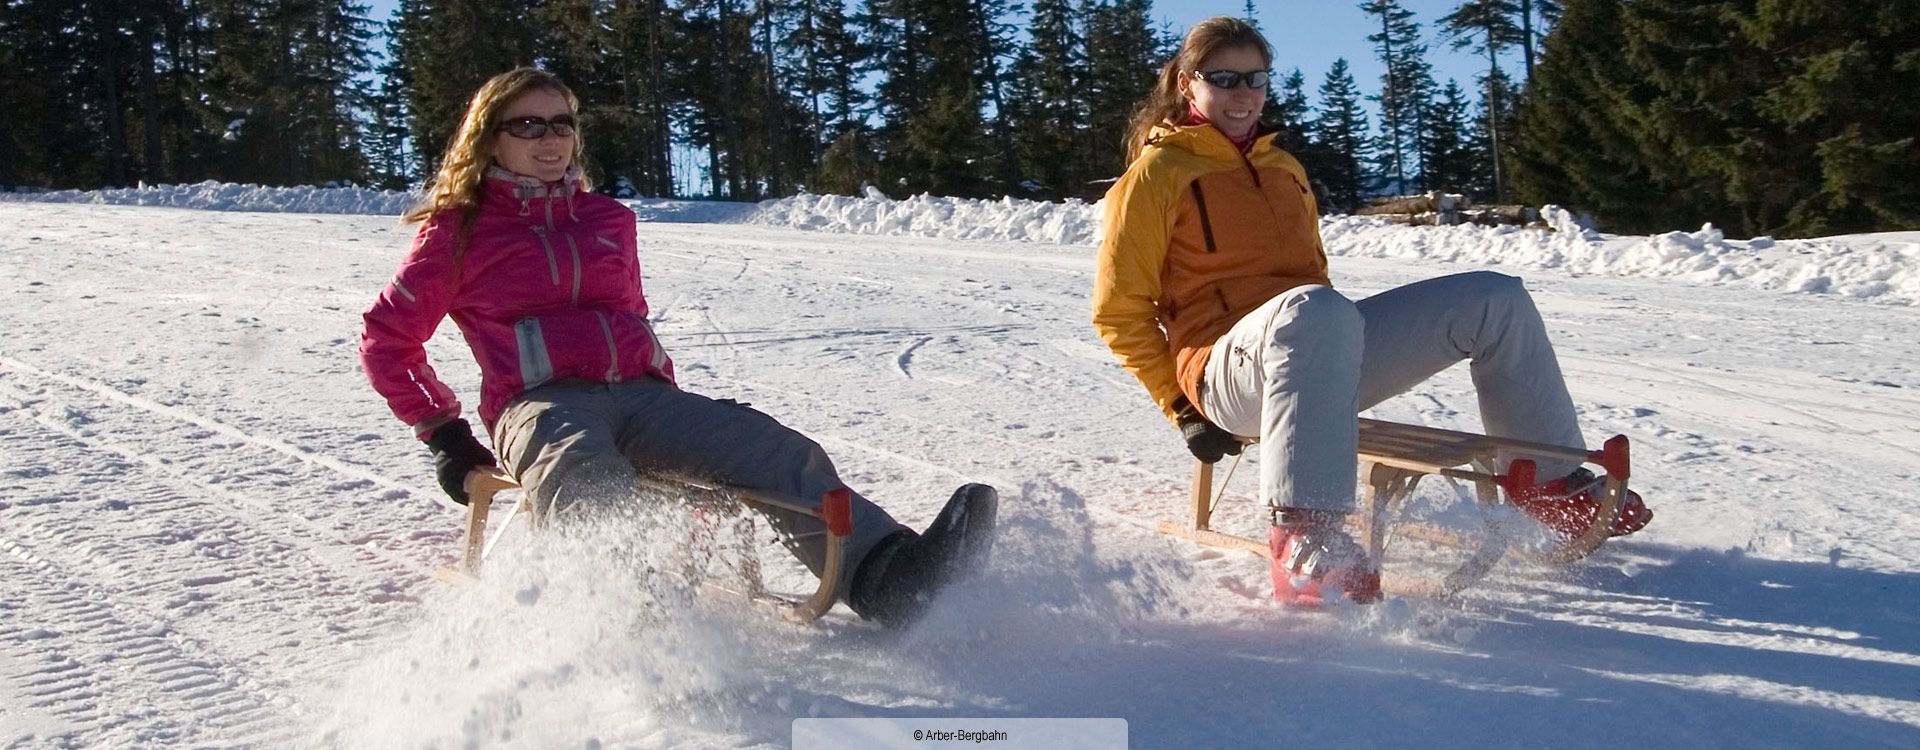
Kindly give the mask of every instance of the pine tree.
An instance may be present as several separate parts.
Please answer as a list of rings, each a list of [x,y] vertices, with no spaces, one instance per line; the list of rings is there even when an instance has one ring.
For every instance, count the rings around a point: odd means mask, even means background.
[[[419,179],[430,178],[458,125],[460,117],[475,91],[490,77],[535,60],[536,39],[521,0],[402,0],[400,21],[392,49],[411,75],[407,106],[413,142],[418,153]]]
[[[1440,97],[1423,111],[1419,145],[1426,189],[1458,193],[1471,193],[1474,183],[1474,152],[1469,141],[1470,102],[1456,80],[1449,80]]]
[[[1156,30],[1151,19],[1151,0],[1113,0],[1086,4],[1084,12],[1086,19],[1086,70],[1082,85],[1087,103],[1087,142],[1078,150],[1088,162],[1082,173],[1094,180],[1108,180],[1121,174],[1126,167],[1124,137],[1135,107],[1151,92],[1160,64],[1171,56],[1173,42]],[[1091,183],[1083,197],[1095,197],[1106,188]]]
[[[1319,90],[1320,110],[1312,128],[1313,140],[1326,150],[1326,163],[1316,178],[1325,188],[1326,209],[1330,211],[1349,211],[1358,207],[1372,180],[1363,166],[1370,160],[1367,118],[1360,103],[1360,95],[1346,59],[1340,57],[1332,66]]]
[[[1622,9],[1628,63],[1651,90],[1644,101],[1628,101],[1621,118],[1649,135],[1637,143],[1668,148],[1680,181],[1731,205],[1709,217],[1736,232],[1808,235],[1902,225],[1913,217],[1914,190],[1902,176],[1920,165],[1914,134],[1920,130],[1915,111],[1920,70],[1911,40],[1920,35],[1919,4],[1910,0],[1882,5],[1871,14],[1802,0],[1706,3],[1647,0]]]
[[[1278,131],[1275,144],[1297,156],[1305,151],[1308,145],[1306,131],[1311,115],[1310,104],[1304,89],[1304,77],[1300,69],[1295,68],[1279,81],[1279,85],[1270,87],[1273,101],[1265,111],[1263,119],[1269,120]]]
[[[1563,18],[1546,40],[1543,56],[1527,88],[1525,108],[1529,115],[1520,124],[1513,151],[1514,181],[1518,197],[1531,204],[1560,203],[1591,214],[1606,228],[1617,231],[1688,226],[1673,223],[1683,206],[1699,207],[1709,197],[1691,187],[1674,167],[1678,160],[1667,149],[1648,150],[1637,125],[1624,121],[1635,101],[1650,100],[1654,89],[1642,82],[1620,51],[1626,47],[1622,5],[1616,0],[1567,0]]]
[[[973,73],[980,91],[980,99],[987,113],[983,113],[982,125],[970,171],[984,178],[974,188],[975,197],[994,197],[1008,195],[1020,181],[1018,162],[1012,150],[994,144],[1008,144],[1012,138],[1009,110],[1009,69],[1020,48],[1014,41],[1017,28],[1007,21],[1017,6],[1016,0],[966,0],[968,38],[973,58]]]
[[[674,110],[682,67],[672,58],[685,44],[681,37],[684,23],[679,11],[664,0],[616,0],[600,11],[602,57],[596,77],[585,95],[583,119],[589,119],[588,161],[605,169],[607,189],[617,191],[623,178],[638,196],[670,196],[676,193],[671,157]]]
[[[1380,105],[1381,129],[1376,148],[1382,176],[1388,181],[1389,192],[1406,192],[1420,183],[1416,160],[1420,113],[1428,108],[1433,86],[1430,65],[1425,61],[1426,45],[1420,41],[1420,25],[1412,21],[1413,13],[1401,7],[1398,0],[1367,0],[1358,7],[1378,20],[1378,30],[1366,37],[1374,44],[1384,68],[1379,95],[1369,98]]]
[[[1499,69],[1498,55],[1502,49],[1522,42],[1519,29],[1513,22],[1514,7],[1513,0],[1467,0],[1440,21],[1444,35],[1457,50],[1470,48],[1487,57],[1489,70],[1483,79],[1487,101],[1486,110],[1494,115],[1487,119],[1485,158],[1491,170],[1492,183],[1491,196],[1496,201],[1505,201],[1503,166],[1502,128],[1509,105],[1503,96],[1506,79]]]
[[[124,72],[116,67],[105,71],[87,62],[89,49],[101,43],[90,38],[99,32],[99,25],[90,23],[87,4],[46,0],[30,0],[9,4],[0,18],[0,93],[20,124],[0,135],[8,157],[0,160],[0,186],[97,187],[107,178],[102,153],[108,140],[101,99],[106,87],[98,82],[110,76],[118,86]]]
[[[1340,169],[1340,162],[1328,148],[1313,140],[1315,121],[1306,91],[1304,75],[1297,67],[1280,80],[1276,104],[1270,106],[1266,117],[1278,131],[1275,137],[1275,145],[1291,154],[1300,162],[1319,201],[1325,206],[1328,202],[1327,187],[1322,175]]]
[[[365,6],[345,0],[219,0],[206,3],[213,32],[207,95],[225,120],[222,177],[229,180],[284,185],[360,180],[365,174],[359,141],[358,113],[364,111],[367,95],[360,82],[370,66],[371,23],[364,17]]]
[[[851,28],[841,0],[797,0],[790,9],[794,25],[784,42],[783,73],[797,99],[802,102],[807,116],[807,130],[813,140],[808,154],[815,168],[805,187],[814,191],[845,192],[859,188],[860,182],[848,183],[843,168],[841,176],[829,179],[825,173],[825,154],[830,144],[838,141],[842,135],[866,127],[859,113],[865,108],[868,97],[859,81],[869,50]],[[823,181],[834,182],[835,189],[826,188]],[[865,141],[858,137],[849,143]]]
[[[751,110],[757,103],[752,71],[758,68],[751,32],[737,0],[690,0],[684,8],[685,24],[680,47],[670,59],[677,60],[682,74],[674,77],[676,99],[683,104],[682,119],[688,143],[704,151],[714,196],[735,200],[758,199],[759,188],[748,140],[755,131]]]
[[[1760,4],[1742,26],[1742,36],[1766,57],[1781,61],[1784,75],[1762,79],[1768,89],[1757,100],[1758,111],[1796,149],[1785,157],[1804,177],[1795,182],[1807,189],[1792,196],[1784,233],[1801,235],[1920,228],[1920,184],[1913,179],[1920,170],[1920,44],[1920,3],[1909,1],[1879,4],[1872,11],[1806,0],[1781,0]],[[1764,172],[1757,178],[1731,183],[1734,199],[1757,204],[1767,197]],[[1753,226],[1749,231],[1774,231],[1772,226]],[[1744,144],[1736,141],[1735,152],[1745,151]]]
[[[1078,193],[1085,161],[1072,158],[1086,122],[1087,113],[1082,84],[1086,69],[1082,22],[1069,0],[1034,0],[1028,43],[1020,52],[1012,68],[1007,114],[1008,134],[1022,180],[1016,192],[1029,197],[1056,200]]]
[[[378,88],[370,102],[370,118],[367,129],[366,148],[369,182],[375,187],[392,190],[403,190],[408,188],[417,169],[413,163],[416,159],[407,128],[407,93],[411,75],[398,58],[390,57],[377,68]]]
[[[887,184],[880,186],[897,196],[922,192],[969,197],[984,195],[991,169],[982,165],[987,155],[988,126],[983,111],[995,88],[997,32],[980,11],[999,5],[991,0],[868,0],[861,22],[873,47],[875,71],[882,76],[875,95],[881,125],[875,138]]]

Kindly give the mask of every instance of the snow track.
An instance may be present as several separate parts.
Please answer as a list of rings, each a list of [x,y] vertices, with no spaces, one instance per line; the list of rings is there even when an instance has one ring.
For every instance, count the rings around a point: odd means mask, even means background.
[[[0,460],[0,747],[562,746],[782,747],[794,716],[1122,716],[1136,747],[1221,747],[1287,741],[1319,746],[1920,746],[1920,572],[1913,541],[1920,538],[1920,349],[1913,308],[1826,297],[1530,271],[1526,278],[1548,321],[1590,440],[1627,433],[1655,525],[1566,571],[1506,567],[1461,602],[1396,601],[1369,611],[1306,615],[1273,607],[1258,560],[1166,540],[1151,525],[1183,515],[1190,462],[1172,429],[1093,335],[1086,319],[1093,260],[1086,247],[824,234],[755,226],[643,224],[640,247],[654,319],[687,389],[749,402],[822,442],[848,481],[909,525],[922,526],[961,480],[999,486],[1007,532],[991,570],[906,634],[879,633],[838,610],[813,629],[753,620],[722,601],[662,610],[647,581],[590,565],[503,567],[480,586],[452,591],[430,575],[457,552],[460,519],[440,499],[425,452],[367,388],[354,360],[360,311],[386,281],[408,240],[389,218],[218,213],[149,208],[0,204],[13,232],[0,241]],[[1373,410],[1380,418],[1475,430],[1478,410],[1463,367]],[[1353,297],[1470,267],[1419,260],[1335,258],[1335,281]],[[442,377],[471,400],[478,381],[456,332],[446,325],[427,348]],[[1216,517],[1226,528],[1258,533],[1253,460],[1240,467]],[[776,552],[765,558],[776,589],[804,590],[804,573]],[[671,527],[633,543],[644,554],[676,548]]]

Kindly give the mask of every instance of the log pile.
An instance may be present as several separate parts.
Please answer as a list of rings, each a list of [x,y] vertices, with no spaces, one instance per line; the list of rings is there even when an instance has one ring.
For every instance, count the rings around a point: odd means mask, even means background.
[[[1380,216],[1391,221],[1413,225],[1456,225],[1461,224],[1545,226],[1535,208],[1519,205],[1474,205],[1466,196],[1435,191],[1419,195],[1382,197],[1372,199],[1368,205],[1355,211],[1356,215]]]

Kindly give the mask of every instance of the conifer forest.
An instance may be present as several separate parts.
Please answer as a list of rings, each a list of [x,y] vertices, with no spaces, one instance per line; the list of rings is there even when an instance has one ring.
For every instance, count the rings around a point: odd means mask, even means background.
[[[0,189],[83,189],[197,181],[416,188],[431,174],[469,96],[489,76],[525,64],[554,71],[579,94],[588,171],[597,190],[628,196],[761,200],[804,192],[1094,201],[1125,167],[1125,126],[1179,40],[1145,0],[402,0],[388,19],[355,0],[0,0],[0,90],[18,127],[5,129]],[[1608,232],[1656,232],[1713,222],[1731,234],[1794,237],[1920,227],[1920,0],[1464,0],[1440,17],[1418,17],[1396,0],[1358,1],[1373,26],[1363,45],[1386,71],[1376,80],[1357,80],[1345,59],[1316,71],[1276,58],[1265,119],[1280,145],[1303,161],[1327,212],[1351,209],[1370,197],[1443,190],[1486,203],[1561,204],[1590,215]],[[1428,57],[1444,46],[1484,61],[1473,80],[1437,80]]]

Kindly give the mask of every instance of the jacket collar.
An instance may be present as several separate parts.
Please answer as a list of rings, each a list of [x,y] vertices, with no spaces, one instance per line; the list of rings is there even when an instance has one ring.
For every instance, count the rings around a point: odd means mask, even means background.
[[[1152,129],[1147,140],[1147,145],[1177,148],[1204,158],[1226,162],[1240,162],[1242,152],[1223,133],[1211,124],[1178,124],[1168,121],[1163,121]],[[1244,152],[1245,157],[1251,159],[1263,151],[1272,149],[1276,131],[1263,128],[1257,131],[1252,145]]]
[[[496,164],[489,167],[485,173],[487,189],[490,194],[498,194],[517,200],[528,200],[538,198],[565,198],[579,191],[580,172],[578,166],[570,166],[563,177],[559,181],[550,184],[533,177],[512,172]]]
[[[574,216],[574,198],[580,191],[581,174],[578,166],[570,166],[561,179],[553,183],[546,183],[537,178],[512,172],[496,164],[487,169],[485,175],[485,191],[489,200],[518,203],[518,214],[524,217],[531,214],[533,201],[543,199],[547,200],[546,212],[551,219],[553,201],[564,200],[569,217]]]

